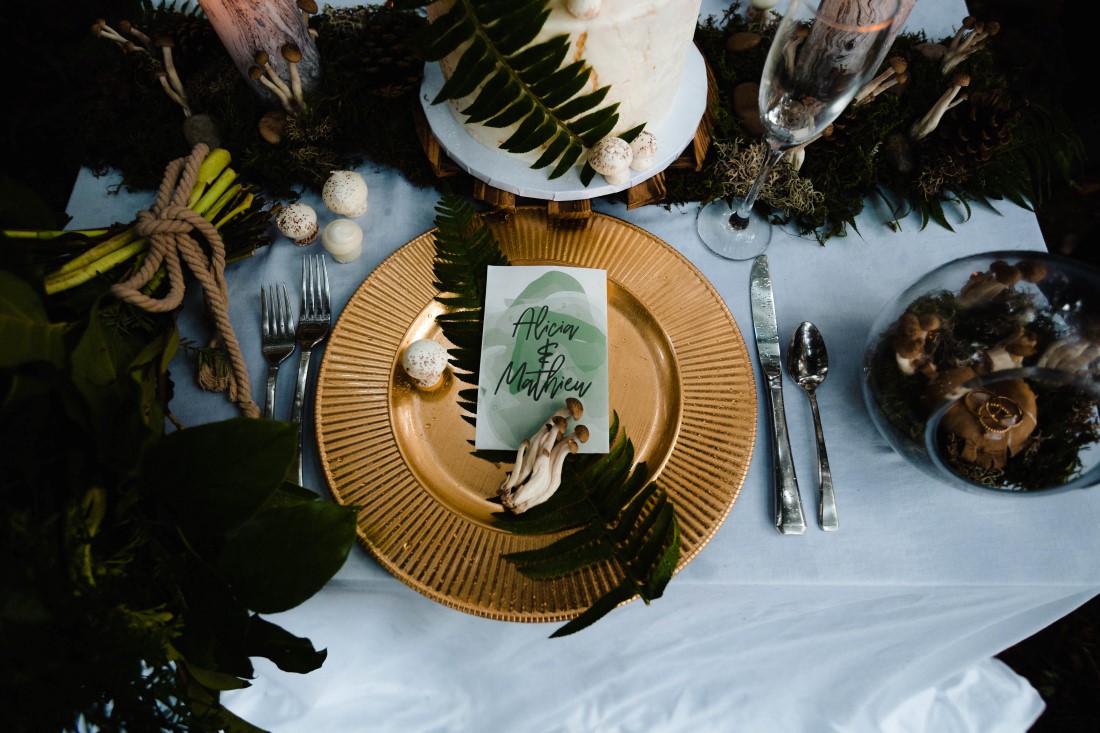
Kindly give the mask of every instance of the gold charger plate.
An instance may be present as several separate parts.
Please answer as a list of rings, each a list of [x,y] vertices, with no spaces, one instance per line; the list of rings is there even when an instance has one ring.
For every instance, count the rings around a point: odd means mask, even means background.
[[[434,300],[432,231],[402,246],[364,281],[345,306],[329,339],[318,376],[315,413],[317,440],[323,470],[336,501],[359,507],[358,535],[368,550],[392,575],[440,603],[477,615],[509,621],[562,621],[576,616],[618,582],[615,568],[603,564],[558,580],[532,580],[519,573],[500,555],[546,545],[552,538],[519,536],[501,530],[492,515],[500,506],[489,502],[507,468],[470,455],[474,431],[458,407],[457,391],[469,387],[449,375],[441,388],[428,394],[413,387],[399,365],[405,346],[420,338],[444,339],[435,318],[443,310]],[[756,389],[746,345],[727,307],[708,281],[678,252],[650,233],[613,217],[594,213],[583,228],[555,228],[542,207],[521,208],[507,222],[488,224],[512,264],[559,264],[607,270],[610,404],[652,474],[673,498],[681,529],[682,551],[677,571],[686,565],[714,535],[735,502],[748,468],[756,433]]]

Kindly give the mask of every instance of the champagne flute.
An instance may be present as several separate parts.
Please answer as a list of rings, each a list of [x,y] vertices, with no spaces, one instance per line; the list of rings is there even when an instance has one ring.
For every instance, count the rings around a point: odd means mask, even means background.
[[[899,0],[792,0],[778,26],[763,68],[759,92],[759,107],[769,153],[746,196],[732,201],[717,199],[700,210],[697,229],[705,245],[716,254],[729,259],[749,259],[765,251],[771,238],[771,224],[751,210],[770,174],[786,151],[812,141],[838,116],[879,67],[893,37],[892,28],[899,9]]]

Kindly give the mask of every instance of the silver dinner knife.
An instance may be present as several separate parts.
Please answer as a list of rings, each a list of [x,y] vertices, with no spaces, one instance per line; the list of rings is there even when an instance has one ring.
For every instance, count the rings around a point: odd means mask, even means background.
[[[780,347],[769,266],[767,256],[762,254],[755,258],[752,266],[750,282],[750,300],[757,351],[766,386],[766,392],[770,410],[772,433],[773,477],[775,496],[775,525],[781,534],[803,534],[807,529],[791,449],[785,415],[782,391],[782,370]]]

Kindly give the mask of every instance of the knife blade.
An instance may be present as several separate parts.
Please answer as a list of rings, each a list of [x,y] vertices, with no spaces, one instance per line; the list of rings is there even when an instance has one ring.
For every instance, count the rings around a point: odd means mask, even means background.
[[[765,384],[772,430],[771,439],[773,463],[772,477],[775,499],[775,526],[781,534],[803,534],[807,529],[796,475],[785,416],[782,389],[782,368],[777,323],[768,258],[763,254],[754,258],[750,279],[750,301],[757,351]]]

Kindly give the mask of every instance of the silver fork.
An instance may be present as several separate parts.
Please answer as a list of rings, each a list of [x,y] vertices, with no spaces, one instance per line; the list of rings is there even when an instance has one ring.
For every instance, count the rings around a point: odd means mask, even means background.
[[[261,292],[262,351],[268,366],[268,372],[263,417],[273,418],[277,378],[280,364],[292,354],[296,348],[293,315],[287,289],[285,283],[262,285]]]
[[[291,420],[299,425],[297,463],[297,478],[299,485],[303,485],[303,436],[304,430],[301,426],[304,401],[313,348],[329,334],[331,319],[330,292],[328,275],[323,255],[311,255],[303,259],[302,270],[302,302],[296,335],[297,341],[301,349]]]

